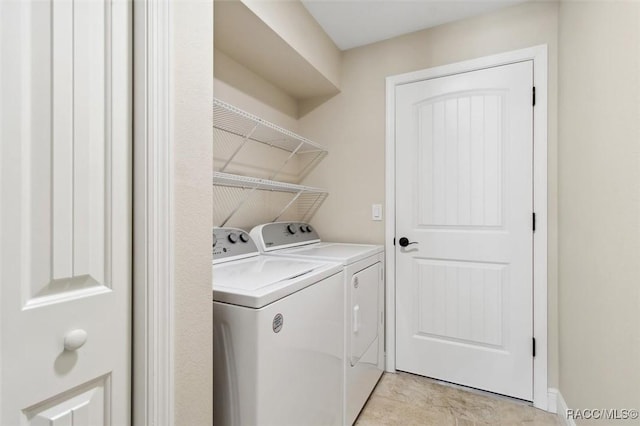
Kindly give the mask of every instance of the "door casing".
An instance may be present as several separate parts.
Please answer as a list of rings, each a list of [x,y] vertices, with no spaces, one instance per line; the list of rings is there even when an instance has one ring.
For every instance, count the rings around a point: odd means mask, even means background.
[[[395,296],[395,276],[396,272],[394,239],[396,226],[395,211],[395,98],[396,85],[404,84],[529,60],[534,60],[534,85],[536,89],[536,102],[533,111],[534,152],[533,183],[534,210],[536,214],[536,229],[533,235],[534,278],[533,287],[533,326],[536,343],[536,354],[533,365],[533,406],[548,411],[549,405],[547,382],[548,345],[547,338],[547,232],[548,220],[547,197],[547,96],[548,86],[547,63],[547,45],[539,45],[533,47],[436,67],[418,71],[386,77],[386,125],[385,160],[386,219],[385,223],[386,299],[386,371],[395,372],[396,303]]]
[[[174,332],[175,326],[173,298],[174,288],[173,209],[173,143],[171,130],[173,126],[173,105],[172,88],[175,63],[172,47],[172,21],[173,9],[171,0],[141,0],[133,2],[133,83],[134,112],[133,193],[133,230],[133,316],[132,425],[174,425]]]

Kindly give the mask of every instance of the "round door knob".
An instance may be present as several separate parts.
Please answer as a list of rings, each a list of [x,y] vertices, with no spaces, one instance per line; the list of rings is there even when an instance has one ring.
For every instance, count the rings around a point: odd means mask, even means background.
[[[235,244],[238,240],[238,235],[235,233],[230,233],[228,236],[229,243],[230,242]]]
[[[240,239],[243,243],[247,243],[249,240],[249,236],[247,234],[243,233],[241,234],[240,235]]]
[[[287,227],[288,232],[291,234],[295,234],[297,231],[295,225],[291,224],[290,223]]]
[[[408,245],[415,244],[419,244],[416,242],[410,242],[408,238],[404,237],[401,237],[399,240],[399,245],[402,247],[407,247]]]
[[[87,338],[87,332],[82,329],[76,329],[74,330],[68,331],[64,337],[64,349],[67,351],[74,351],[78,349],[83,346],[86,342]]]

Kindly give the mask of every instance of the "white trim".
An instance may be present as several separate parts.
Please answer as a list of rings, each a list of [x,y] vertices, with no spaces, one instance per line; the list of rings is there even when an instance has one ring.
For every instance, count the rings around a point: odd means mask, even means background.
[[[389,372],[395,372],[395,324],[396,320],[395,311],[395,227],[395,88],[401,81],[397,75],[386,79],[386,129],[385,152],[385,208],[386,212],[385,227],[385,262],[386,270],[385,283],[386,318],[385,325],[385,345],[386,355],[385,370]]]
[[[134,286],[133,373],[132,425],[174,425],[174,384],[173,335],[174,325],[173,302],[173,203],[172,102],[172,9],[170,0],[134,0],[134,233]]]
[[[548,399],[547,411],[551,413],[556,413],[558,412],[557,408],[558,396],[559,392],[558,389],[554,388],[549,388],[548,390],[548,394],[547,401]]]
[[[576,426],[575,420],[567,417],[567,411],[569,408],[566,403],[562,395],[559,390],[555,389],[556,393],[556,401],[557,413],[564,425],[569,426]]]
[[[547,45],[533,47],[393,76],[386,78],[386,186],[385,259],[387,267],[386,306],[387,317],[386,326],[386,371],[395,372],[395,248],[393,242],[395,235],[395,90],[398,85],[529,60],[534,61],[534,84],[536,88],[536,105],[534,110],[534,206],[536,213],[536,231],[534,235],[534,319],[533,332],[536,339],[536,357],[534,358],[533,401],[534,406],[544,410],[548,410],[547,366],[547,184]]]
[[[533,271],[534,275],[533,291],[534,315],[534,335],[536,339],[536,356],[534,360],[534,382],[533,402],[536,407],[547,411],[548,371],[548,338],[547,288],[548,284],[547,277],[548,212],[547,199],[547,192],[548,180],[547,167],[548,87],[547,45],[536,47],[531,53],[534,64],[534,85],[536,89],[536,105],[534,109],[534,209],[536,213],[536,230],[533,236],[534,247],[533,251],[534,259]]]

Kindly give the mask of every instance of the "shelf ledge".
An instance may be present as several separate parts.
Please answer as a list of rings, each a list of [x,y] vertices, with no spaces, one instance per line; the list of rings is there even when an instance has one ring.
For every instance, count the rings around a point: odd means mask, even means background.
[[[251,189],[268,190],[282,192],[298,193],[299,192],[308,193],[327,194],[328,192],[323,189],[300,185],[263,179],[252,177],[243,176],[220,172],[213,172],[213,185],[237,187],[247,189]]]

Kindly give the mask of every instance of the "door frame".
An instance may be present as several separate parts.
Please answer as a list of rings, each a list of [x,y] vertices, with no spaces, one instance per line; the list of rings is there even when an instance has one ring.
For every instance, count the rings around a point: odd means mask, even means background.
[[[172,0],[133,0],[133,54],[134,62],[133,85],[134,110],[133,146],[134,191],[133,280],[133,333],[132,406],[132,425],[174,425],[174,315],[173,302],[174,284],[173,143],[173,71],[175,67],[172,44],[173,35]]]
[[[536,355],[533,362],[533,406],[545,410],[549,408],[547,381],[548,344],[547,339],[547,232],[548,220],[547,197],[547,109],[548,89],[547,44],[479,58],[408,73],[386,77],[386,110],[385,173],[386,204],[385,239],[386,284],[386,372],[396,372],[396,303],[395,296],[396,288],[395,277],[396,271],[394,238],[396,226],[395,209],[395,92],[398,85],[473,71],[530,60],[533,61],[534,70],[533,75],[536,92],[536,102],[533,111],[533,187],[534,209],[536,213],[536,229],[533,235],[533,331],[536,342]]]

